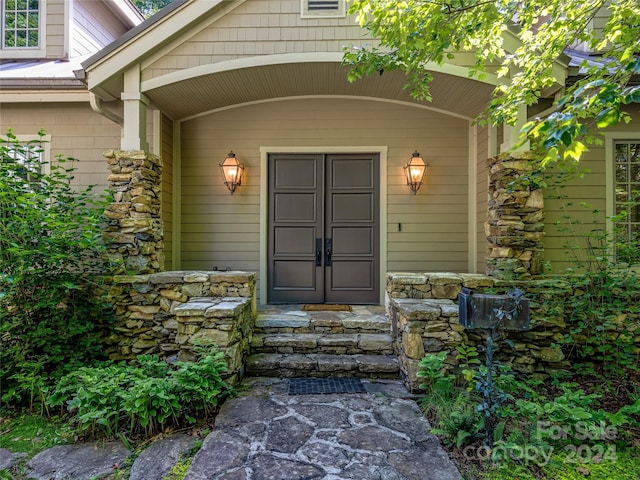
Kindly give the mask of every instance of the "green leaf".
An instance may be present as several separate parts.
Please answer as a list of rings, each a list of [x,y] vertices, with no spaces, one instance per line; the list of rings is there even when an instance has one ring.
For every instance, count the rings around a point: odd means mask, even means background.
[[[596,116],[598,128],[606,128],[610,126],[614,126],[618,123],[620,116],[619,110],[615,107],[609,107]]]
[[[582,142],[578,141],[574,141],[565,151],[565,155],[575,160],[575,161],[579,161],[583,153],[589,149]]]

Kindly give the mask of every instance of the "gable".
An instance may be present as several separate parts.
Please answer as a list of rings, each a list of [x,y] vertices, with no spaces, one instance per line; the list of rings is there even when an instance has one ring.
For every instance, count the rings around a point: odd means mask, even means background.
[[[187,32],[163,49],[156,51],[143,65],[142,80],[147,80],[179,70],[241,58],[264,55],[323,52],[342,52],[347,45],[360,45],[366,42],[371,43],[371,38],[363,36],[363,31],[356,23],[353,18],[344,16],[324,18],[311,18],[304,16],[304,7],[308,0],[295,0],[265,1],[248,0],[243,2],[235,2],[236,6],[221,16],[212,16],[197,27]]]
[[[29,2],[3,2],[0,5],[2,12],[2,41],[0,45],[0,59],[18,60],[23,59],[35,60],[50,59],[68,60],[76,57],[95,53],[144,19],[129,0],[34,0]]]
[[[126,32],[129,28],[110,9],[105,3],[87,0],[76,0],[72,3],[73,9],[73,19],[71,49],[71,56],[80,56],[94,53],[100,50]]]

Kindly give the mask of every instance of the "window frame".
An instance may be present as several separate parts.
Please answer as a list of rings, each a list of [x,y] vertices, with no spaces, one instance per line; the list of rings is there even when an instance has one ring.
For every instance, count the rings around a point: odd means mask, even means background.
[[[46,55],[46,0],[38,0],[38,47],[7,47],[4,45],[5,37],[5,21],[6,15],[5,8],[7,0],[0,0],[0,16],[2,19],[0,26],[0,59],[21,59],[41,57]]]
[[[323,10],[311,10],[308,8],[309,4],[309,0],[301,0],[301,18],[304,19],[335,18],[342,18],[346,17],[346,0],[337,0],[338,6],[338,10],[321,9]]]
[[[18,141],[16,142],[6,142],[15,144],[26,145],[30,143],[39,144],[39,147],[42,149],[40,161],[41,168],[40,173],[47,175],[51,172],[50,165],[51,167],[51,135],[24,134],[24,135],[13,133]],[[5,141],[9,139],[4,135],[0,135],[0,138]]]
[[[616,215],[616,188],[617,184],[616,171],[616,145],[622,143],[636,143],[640,144],[640,133],[632,132],[608,132],[604,134],[605,138],[605,153],[606,175],[605,179],[606,187],[606,231],[613,235],[614,231],[613,217]],[[614,256],[616,252],[611,252]]]

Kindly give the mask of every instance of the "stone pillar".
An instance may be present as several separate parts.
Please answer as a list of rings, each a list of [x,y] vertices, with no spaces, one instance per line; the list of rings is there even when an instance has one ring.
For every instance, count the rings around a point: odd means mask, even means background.
[[[530,154],[522,153],[516,158],[512,155],[502,154],[488,160],[489,177],[487,218],[485,222],[485,233],[488,241],[487,258],[487,274],[495,278],[508,279],[525,279],[542,273],[543,269],[544,203],[542,190],[535,181],[536,176],[535,164]]]
[[[161,180],[162,162],[160,157],[141,151],[131,151],[111,150],[104,153],[111,173],[108,178],[110,188],[114,193],[113,203],[106,209],[105,214],[109,222],[103,235],[108,246],[110,258],[115,262],[122,263],[128,273],[152,273],[160,271],[164,263],[163,254],[163,228],[161,220]]]

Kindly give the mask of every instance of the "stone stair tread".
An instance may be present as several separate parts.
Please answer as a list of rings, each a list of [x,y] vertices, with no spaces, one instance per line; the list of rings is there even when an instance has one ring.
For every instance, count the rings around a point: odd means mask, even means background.
[[[288,346],[304,348],[315,348],[318,343],[319,335],[315,334],[291,334],[283,333],[281,334],[269,334],[257,335],[262,339],[262,343],[266,346]]]
[[[385,317],[377,316],[365,316],[360,315],[350,318],[345,318],[341,321],[346,328],[359,328],[368,330],[385,329],[388,331],[390,328],[390,324],[389,320]]]
[[[333,334],[301,333],[269,333],[267,334],[256,334],[252,340],[252,345],[257,348],[270,348],[287,347],[303,349],[309,349],[327,347],[351,347],[358,348],[366,352],[373,351],[387,350],[392,348],[393,339],[390,334],[374,333]]]
[[[387,339],[391,340],[392,338],[391,334],[385,333],[343,333],[345,334],[327,333],[324,334],[320,333],[258,333],[258,336],[264,339],[281,339],[284,341],[288,341],[291,339],[297,339],[312,338],[318,341],[322,339],[340,338],[341,339],[362,337],[373,340],[374,339]]]
[[[395,378],[400,373],[396,356],[382,355],[357,354],[351,355],[311,354],[288,354],[258,353],[250,356],[247,360],[247,370],[250,374],[261,373],[277,373],[282,376],[291,377],[345,375],[390,377]]]
[[[294,328],[309,327],[311,322],[309,318],[304,318],[288,315],[271,315],[268,314],[264,315],[258,315],[255,323],[256,329],[265,328]]]
[[[327,335],[318,335],[318,345],[333,345],[354,346],[358,346],[359,334],[329,334]]]
[[[264,331],[270,333],[275,333],[281,330],[287,333],[298,330],[305,332],[327,333],[329,329],[334,333],[386,333],[390,332],[390,321],[383,315],[355,315],[351,313],[343,314],[338,314],[334,312],[316,312],[306,316],[296,315],[287,313],[279,314],[268,313],[258,314],[255,324],[256,332]]]

